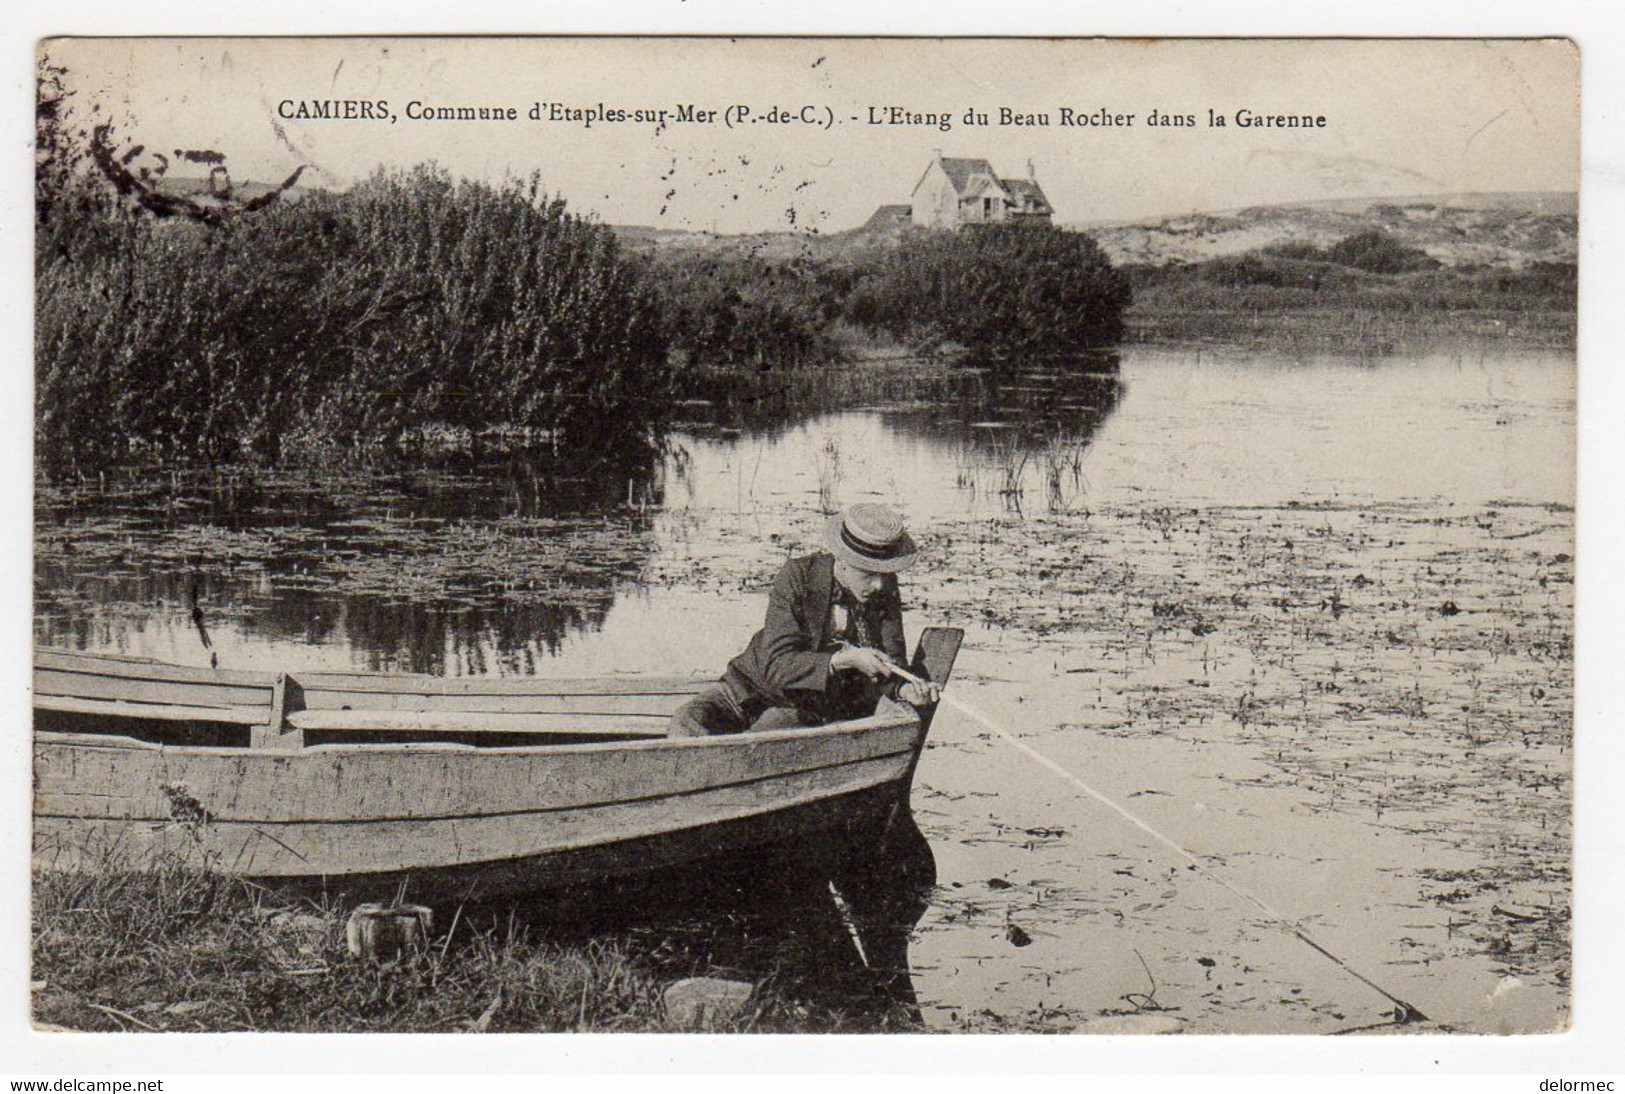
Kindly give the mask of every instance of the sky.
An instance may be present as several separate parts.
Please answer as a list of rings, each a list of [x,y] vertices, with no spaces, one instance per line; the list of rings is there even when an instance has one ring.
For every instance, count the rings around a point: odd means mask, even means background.
[[[225,154],[234,181],[277,181],[304,163],[307,183],[341,188],[379,169],[435,161],[455,174],[494,181],[539,172],[545,188],[604,222],[726,232],[855,228],[880,204],[905,202],[934,154],[988,158],[1003,177],[1025,177],[1029,162],[1062,223],[1107,223],[1298,200],[1578,188],[1578,53],[1566,41],[726,39],[50,39],[41,49],[68,69],[78,111],[97,107],[126,137],[150,150],[211,149]],[[296,117],[300,103],[366,100],[380,117],[333,120]],[[408,116],[446,106],[512,108],[516,120],[452,121]],[[1241,125],[1242,113],[1325,119],[1300,129]],[[683,105],[716,112],[709,120],[678,120]],[[1191,120],[1194,125],[1152,126],[1152,112]],[[591,122],[577,111],[628,112]]]

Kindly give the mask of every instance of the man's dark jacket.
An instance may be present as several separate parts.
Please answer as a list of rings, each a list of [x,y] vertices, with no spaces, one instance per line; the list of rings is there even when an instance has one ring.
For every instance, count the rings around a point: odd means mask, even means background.
[[[895,687],[895,681],[883,679],[861,688],[849,688],[853,674],[843,673],[838,681],[828,667],[840,636],[829,635],[830,609],[835,588],[834,557],[826,552],[788,560],[773,582],[763,628],[755,634],[746,650],[730,663],[728,677],[742,677],[752,692],[768,699],[773,706],[791,706],[826,719],[870,714],[879,697]],[[900,598],[895,577],[889,574],[879,594],[880,634],[882,650],[899,664],[907,664]]]

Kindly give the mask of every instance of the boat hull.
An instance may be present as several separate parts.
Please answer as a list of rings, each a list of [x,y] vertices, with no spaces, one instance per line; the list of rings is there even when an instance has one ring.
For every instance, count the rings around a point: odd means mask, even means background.
[[[860,849],[885,832],[905,803],[933,712],[883,699],[873,716],[824,726],[693,739],[664,737],[671,714],[706,682],[633,678],[573,680],[314,673],[293,676],[195,668],[42,649],[35,654],[34,855],[41,868],[130,870],[170,862],[348,898],[411,893],[418,900],[467,900],[656,872],[716,856],[786,845],[805,855]],[[946,684],[961,640],[957,629],[926,628],[912,666],[914,672]]]
[[[880,716],[830,727],[718,738],[530,748],[323,746],[294,752],[154,746],[128,739],[46,734],[36,736],[35,859],[43,868],[133,868],[162,856],[268,883],[356,898],[408,889],[419,901],[460,900],[574,885],[620,875],[650,872],[780,844],[836,853],[889,816],[903,800],[926,729],[911,710],[890,705]]]

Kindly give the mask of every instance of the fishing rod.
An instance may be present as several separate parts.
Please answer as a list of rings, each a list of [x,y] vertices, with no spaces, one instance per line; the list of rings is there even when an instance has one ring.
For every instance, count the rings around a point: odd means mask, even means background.
[[[1395,1023],[1400,1025],[1431,1020],[1420,1009],[1389,991],[1359,971],[1310,935],[1304,927],[1264,901],[1218,874],[1198,857],[1125,807],[1093,787],[1063,766],[998,725],[975,707],[939,689],[940,699],[986,728],[1026,756],[1069,783],[1181,857],[1193,868],[1237,898],[1258,911],[1358,981],[1395,1005]],[[887,660],[887,669],[898,679],[926,688],[931,682]]]

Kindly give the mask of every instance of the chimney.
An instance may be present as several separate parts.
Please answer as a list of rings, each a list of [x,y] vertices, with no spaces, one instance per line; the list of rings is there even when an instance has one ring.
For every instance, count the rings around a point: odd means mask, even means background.
[[[941,148],[933,148],[933,157],[934,161],[941,161],[943,157]]]
[[[1036,181],[1036,173],[1033,161],[1030,156],[1026,162],[1027,176],[1030,181]]]

